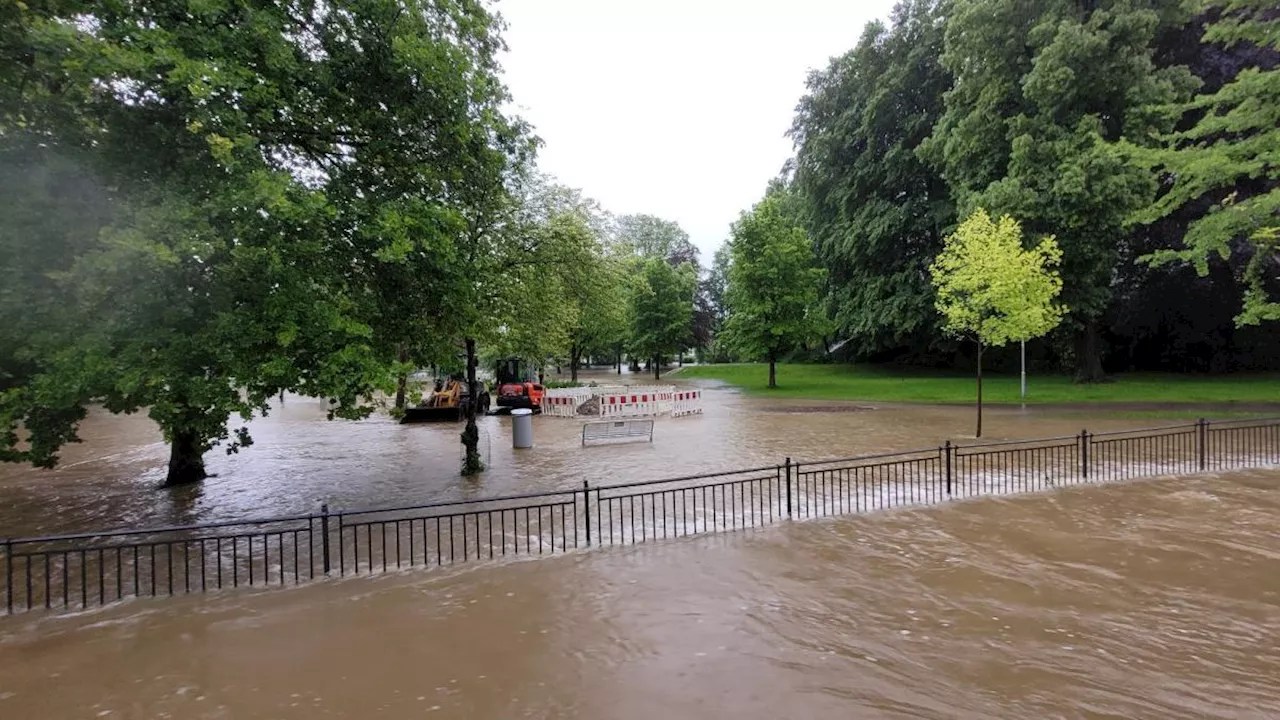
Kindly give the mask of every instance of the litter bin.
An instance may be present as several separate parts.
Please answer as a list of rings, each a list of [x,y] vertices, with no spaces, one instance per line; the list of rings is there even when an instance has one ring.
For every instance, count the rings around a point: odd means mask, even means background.
[[[512,415],[513,448],[533,448],[534,442],[532,419],[533,412],[529,409],[514,409]]]

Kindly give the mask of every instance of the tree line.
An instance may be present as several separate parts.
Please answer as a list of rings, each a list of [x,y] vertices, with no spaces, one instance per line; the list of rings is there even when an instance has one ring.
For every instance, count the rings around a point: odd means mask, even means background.
[[[939,365],[957,363],[957,343],[946,335],[928,270],[961,220],[980,210],[1018,220],[1029,241],[1053,235],[1061,251],[1062,302],[1070,311],[1058,329],[1033,348],[1032,360],[1043,367],[1072,370],[1081,381],[1099,381],[1107,371],[1136,369],[1219,370],[1280,368],[1280,336],[1262,323],[1280,318],[1280,241],[1280,14],[1264,0],[906,0],[896,6],[890,23],[871,22],[854,48],[811,75],[791,130],[797,151],[777,189],[791,197],[793,221],[807,232],[824,281],[815,298],[850,358]]]
[[[406,403],[405,377],[416,367],[464,368],[475,399],[479,354],[577,360],[587,355],[650,358],[656,367],[698,335],[697,252],[676,224],[645,216],[611,218],[590,201],[536,172],[537,139],[528,125],[510,113],[498,66],[502,21],[480,0],[292,0],[270,3],[164,0],[117,3],[64,0],[0,5],[0,460],[51,467],[93,405],[112,413],[147,412],[170,445],[168,485],[205,478],[204,454],[219,445],[233,453],[253,442],[245,424],[284,391],[327,399],[330,418],[364,418],[387,397]],[[474,404],[462,435],[469,471],[480,470]]]

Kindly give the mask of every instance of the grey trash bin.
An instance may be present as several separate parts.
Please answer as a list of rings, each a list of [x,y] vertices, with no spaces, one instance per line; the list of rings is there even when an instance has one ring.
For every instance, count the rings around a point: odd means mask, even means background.
[[[528,409],[514,409],[512,413],[513,448],[531,448],[534,444],[534,440],[532,420],[533,412]]]

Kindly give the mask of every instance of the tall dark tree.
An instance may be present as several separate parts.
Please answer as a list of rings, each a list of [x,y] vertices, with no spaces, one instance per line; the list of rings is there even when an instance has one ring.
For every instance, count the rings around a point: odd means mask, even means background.
[[[1154,59],[1161,35],[1182,27],[1189,19],[1183,0],[1050,0],[957,0],[947,27],[943,64],[955,77],[954,87],[947,95],[946,110],[922,150],[945,174],[963,211],[981,206],[1020,219],[1031,234],[1055,234],[1063,251],[1063,300],[1070,308],[1076,337],[1075,364],[1078,379],[1091,382],[1102,378],[1099,323],[1107,306],[1129,214],[1149,202],[1156,191],[1155,178],[1116,147],[1123,137],[1142,139],[1171,128],[1171,119],[1158,108],[1187,97],[1197,84],[1185,67],[1159,67]]]
[[[819,261],[829,272],[827,300],[840,333],[851,339],[857,355],[867,356],[912,345],[924,347],[939,335],[927,267],[942,246],[943,233],[954,219],[954,209],[943,177],[918,158],[915,151],[943,112],[943,96],[951,84],[950,74],[939,64],[950,0],[909,0],[896,6],[891,27],[878,22],[869,23],[855,48],[809,78],[809,91],[800,103],[791,133],[797,148],[794,185],[801,201]]]
[[[1209,262],[1215,257],[1226,261],[1235,253],[1243,255],[1244,304],[1236,321],[1243,326],[1280,318],[1277,275],[1280,270],[1280,58],[1280,14],[1274,3],[1251,0],[1217,0],[1210,4],[1219,16],[1205,27],[1206,44],[1250,48],[1253,61],[1223,82],[1178,109],[1175,116],[1188,116],[1195,124],[1163,137],[1164,146],[1140,155],[1172,179],[1157,200],[1137,215],[1140,220],[1157,221],[1190,205],[1202,207],[1202,214],[1188,225],[1184,239],[1185,249],[1160,251],[1150,258],[1158,263],[1181,259],[1190,261],[1202,277],[1209,274]]]

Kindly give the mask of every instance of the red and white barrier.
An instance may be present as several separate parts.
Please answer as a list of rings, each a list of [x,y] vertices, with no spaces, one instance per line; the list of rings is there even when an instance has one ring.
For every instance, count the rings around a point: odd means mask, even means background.
[[[698,389],[693,390],[688,390],[674,391],[672,395],[671,406],[671,413],[672,417],[677,417],[694,414],[702,414],[701,402],[702,398],[702,391]]]
[[[600,395],[600,418],[621,417],[638,417],[658,415],[662,413],[658,392],[631,391],[627,393]]]
[[[682,390],[677,392],[673,386],[609,386],[597,387],[561,388],[549,390],[544,398],[542,410],[543,415],[555,417],[578,417],[578,407],[595,397],[599,405],[599,418],[645,417],[669,414],[673,416],[687,415],[701,412],[701,390]]]
[[[577,417],[577,409],[583,400],[571,395],[565,395],[553,396],[549,394],[543,398],[541,411],[543,415],[557,417]]]

